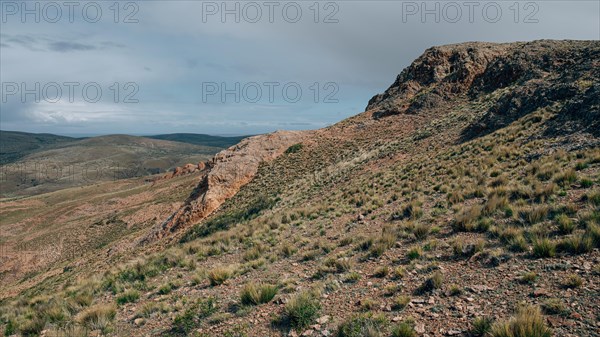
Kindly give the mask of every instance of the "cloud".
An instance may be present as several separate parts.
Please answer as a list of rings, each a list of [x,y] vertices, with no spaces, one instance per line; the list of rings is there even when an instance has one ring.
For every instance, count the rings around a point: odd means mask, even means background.
[[[49,43],[49,49],[53,51],[61,52],[82,51],[87,51],[97,49],[96,47],[92,45],[79,43],[75,42],[61,41],[58,41]]]

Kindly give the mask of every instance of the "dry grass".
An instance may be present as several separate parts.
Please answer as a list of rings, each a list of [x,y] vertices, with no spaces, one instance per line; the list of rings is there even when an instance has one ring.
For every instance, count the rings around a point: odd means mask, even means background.
[[[551,330],[546,326],[545,321],[538,307],[530,306],[525,306],[517,309],[515,316],[504,322],[499,322],[494,324],[491,329],[490,334],[491,337],[551,337],[553,334]]]

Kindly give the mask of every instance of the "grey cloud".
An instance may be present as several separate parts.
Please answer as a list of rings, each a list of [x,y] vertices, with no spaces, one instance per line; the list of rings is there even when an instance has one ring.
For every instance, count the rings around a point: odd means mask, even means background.
[[[119,48],[124,48],[125,45],[108,41],[100,42],[98,46],[88,43],[82,43],[57,39],[45,36],[30,34],[32,35],[19,34],[17,35],[1,34],[0,39],[2,42],[2,47],[11,47],[7,42],[21,46],[32,51],[40,52],[43,51],[68,52],[87,51],[100,49]]]
[[[37,38],[27,35],[12,35],[2,34],[1,39],[7,42],[10,42],[19,45],[28,49],[32,51],[39,51],[43,50],[39,47],[40,42]]]
[[[127,46],[125,45],[120,43],[116,43],[111,41],[105,41],[100,43],[100,45],[102,45],[102,47],[107,48],[113,47],[114,48],[124,48]]]
[[[96,47],[92,45],[87,44],[83,44],[75,42],[59,41],[55,42],[53,42],[49,43],[49,46],[50,50],[60,52],[83,51],[87,51],[96,49]]]

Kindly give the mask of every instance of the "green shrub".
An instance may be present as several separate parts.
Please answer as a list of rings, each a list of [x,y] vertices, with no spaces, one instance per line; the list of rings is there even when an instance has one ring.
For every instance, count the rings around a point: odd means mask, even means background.
[[[292,145],[286,149],[285,153],[288,154],[296,153],[300,151],[303,147],[304,145],[300,143],[299,143]]]

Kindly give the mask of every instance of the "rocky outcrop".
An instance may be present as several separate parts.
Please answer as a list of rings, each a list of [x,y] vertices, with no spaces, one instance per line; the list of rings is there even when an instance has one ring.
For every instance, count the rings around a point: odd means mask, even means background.
[[[499,56],[506,53],[510,45],[486,43],[467,43],[434,47],[430,48],[397,76],[396,80],[384,93],[374,96],[369,102],[366,110],[376,110],[374,115],[379,118],[386,115],[402,113],[415,113],[422,108],[431,108],[451,96],[468,91],[475,79],[483,73],[490,62]]]
[[[501,44],[485,43],[467,43],[430,48],[399,75],[396,80],[384,93],[374,96],[366,108],[372,112],[375,119],[395,114],[416,114],[424,110],[433,108],[454,97],[463,95],[471,100],[479,99],[497,91],[498,97],[483,118],[465,131],[465,139],[496,130],[529,113],[539,109],[559,105],[560,113],[548,129],[550,133],[583,131],[600,136],[600,47],[599,41],[557,41],[542,40],[530,42]]]
[[[165,174],[162,178],[163,179],[167,179],[175,177],[189,174],[205,170],[210,163],[211,162],[201,162],[197,164],[195,164],[189,163],[181,167],[177,167],[171,172]]]
[[[246,138],[239,143],[215,155],[212,161],[205,165],[206,171],[198,185],[182,207],[152,231],[148,237],[143,240],[145,242],[156,238],[160,238],[170,233],[186,227],[199,221],[218,209],[223,202],[237,193],[241,187],[250,182],[256,174],[261,163],[270,161],[281,155],[291,146],[310,138],[312,131],[278,131],[273,133]]]

